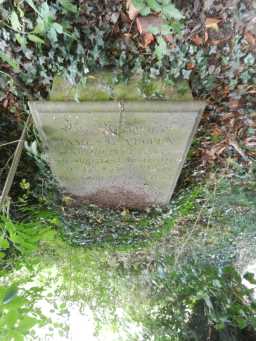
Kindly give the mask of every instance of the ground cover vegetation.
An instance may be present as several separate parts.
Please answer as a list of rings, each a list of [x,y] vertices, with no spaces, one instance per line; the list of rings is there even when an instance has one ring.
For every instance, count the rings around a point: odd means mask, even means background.
[[[116,331],[118,340],[255,340],[255,310],[252,292],[244,286],[240,275],[253,258],[256,243],[255,160],[256,134],[255,97],[256,89],[255,50],[256,46],[255,17],[256,7],[254,1],[200,1],[138,0],[72,1],[68,0],[48,1],[39,0],[9,1],[1,0],[0,8],[0,189],[3,185],[17,140],[28,112],[27,99],[47,97],[55,74],[64,72],[71,82],[76,82],[87,73],[103,67],[116,67],[119,71],[115,77],[125,79],[137,72],[147,79],[163,76],[170,85],[180,78],[189,80],[195,98],[205,99],[208,104],[172,202],[165,210],[152,209],[147,212],[102,210],[89,205],[81,211],[74,211],[67,198],[59,198],[49,170],[40,156],[40,145],[35,131],[30,128],[26,146],[11,194],[13,200],[0,217],[0,340],[22,340],[28,338],[35,339],[35,326],[42,328],[47,325],[66,333],[68,327],[45,314],[36,304],[43,298],[61,315],[67,316],[70,303],[78,303],[82,311],[88,304],[96,317],[99,338],[106,324]],[[128,328],[128,322],[144,326],[133,335],[121,333]],[[245,274],[246,280],[252,284],[256,281],[251,274]],[[44,291],[48,285],[57,283],[50,294]],[[120,301],[125,312],[125,319],[120,318]],[[56,296],[65,297],[62,301],[56,302]],[[39,272],[40,280],[34,281]]]

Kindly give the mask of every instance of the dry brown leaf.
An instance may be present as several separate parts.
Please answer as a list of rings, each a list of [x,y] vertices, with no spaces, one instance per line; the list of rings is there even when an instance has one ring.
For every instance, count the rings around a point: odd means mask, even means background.
[[[220,156],[225,150],[227,146],[227,143],[223,141],[219,143],[215,145],[214,145],[210,148],[208,150],[204,150],[204,155],[203,157],[206,162],[210,162],[216,160],[218,156]]]
[[[205,30],[204,38],[204,42],[207,42],[209,37],[208,34],[207,30],[206,32]]]
[[[245,32],[245,38],[248,43],[252,46],[256,46],[256,36],[249,31]]]
[[[231,39],[232,35],[233,34],[231,34],[227,35],[224,39],[218,40],[213,40],[215,39],[211,40],[209,38],[209,42],[211,45],[215,45],[224,44]]]
[[[229,145],[233,147],[238,154],[246,161],[248,161],[248,157],[246,155],[240,147],[237,142],[231,139],[230,141],[229,139]]]
[[[214,29],[214,30],[218,31],[219,29],[218,23],[221,21],[220,19],[211,17],[212,18],[206,18],[205,25],[207,29],[210,28]]]
[[[160,29],[161,27],[165,22],[162,18],[157,16],[151,15],[144,17],[137,17],[136,21],[138,30],[140,34],[146,33],[149,32],[151,27],[155,27]]]
[[[133,5],[132,0],[127,0],[126,6],[127,8],[127,12],[130,19],[130,20],[134,20],[137,16],[139,13],[138,9]]]
[[[247,138],[244,140],[244,144],[247,146],[245,147],[254,148],[256,147],[256,137],[249,137],[251,138]]]
[[[192,37],[192,41],[193,41],[195,45],[199,46],[203,44],[203,40],[197,33],[196,35]]]
[[[229,106],[231,110],[236,110],[238,109],[240,105],[240,101],[236,99],[230,99],[229,102]]]
[[[193,70],[195,68],[195,64],[191,63],[188,63],[186,66],[187,69],[189,70]]]
[[[224,121],[231,120],[233,118],[234,114],[230,112],[226,112],[228,113],[224,113],[222,118]]]
[[[211,135],[216,136],[221,136],[222,135],[222,131],[219,127],[215,126],[212,131],[211,134]]]
[[[223,95],[228,96],[229,92],[229,88],[228,85],[225,85],[223,89]]]
[[[227,146],[226,145],[222,145],[222,144],[217,147],[219,148],[216,148],[215,153],[218,157],[219,156],[225,151]]]
[[[155,39],[154,38],[153,34],[148,32],[147,32],[143,34],[143,38],[144,48],[148,47],[151,43],[153,43]]]
[[[150,28],[154,27],[159,28],[159,32],[161,28],[161,26],[166,23],[165,22],[161,17],[152,15],[150,15],[146,17],[137,17],[136,21],[137,27],[138,30],[141,35],[143,35],[144,43],[144,47],[146,47],[152,43],[155,39],[153,34],[150,32]],[[166,42],[170,43],[173,41],[173,37],[170,35],[163,35],[163,36],[166,41]]]

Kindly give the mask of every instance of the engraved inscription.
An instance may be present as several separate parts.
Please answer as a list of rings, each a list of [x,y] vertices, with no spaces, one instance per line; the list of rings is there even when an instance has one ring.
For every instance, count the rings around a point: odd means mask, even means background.
[[[108,198],[113,199],[117,206],[125,204],[125,193],[134,193],[134,198],[140,198],[145,203],[141,203],[127,198],[127,205],[133,207],[167,203],[178,177],[186,152],[191,141],[192,131],[196,123],[197,113],[175,113],[161,112],[157,113],[143,112],[137,112],[122,113],[122,120],[119,112],[103,112],[99,110],[94,113],[89,112],[47,113],[40,116],[42,133],[47,137],[46,156],[51,168],[65,191],[83,198],[92,197],[98,193],[108,193]],[[122,192],[122,201],[119,195]]]

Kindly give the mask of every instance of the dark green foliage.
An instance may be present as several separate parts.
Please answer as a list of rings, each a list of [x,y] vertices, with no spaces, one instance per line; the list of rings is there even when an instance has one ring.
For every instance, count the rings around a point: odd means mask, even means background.
[[[57,216],[53,213],[40,211],[31,209],[30,214],[30,221],[26,221],[26,220],[18,222],[12,221],[9,217],[2,215],[0,217],[0,265],[8,267],[8,256],[11,262],[11,254],[15,259],[15,256],[20,255],[30,254],[37,250],[39,243],[43,243],[48,240],[52,240],[55,233],[53,229],[54,226],[57,226],[58,222]]]
[[[121,0],[93,1],[80,1],[78,5],[70,0],[47,1],[29,0],[19,3],[12,1],[3,1],[1,5],[1,25],[0,36],[2,41],[0,48],[2,87],[4,91],[2,98],[6,92],[6,82],[8,82],[10,90],[17,94],[25,94],[29,92],[34,95],[44,95],[48,92],[54,74],[65,71],[69,79],[76,81],[89,71],[106,66],[114,66],[122,70],[126,78],[129,74],[143,72],[152,77],[156,77],[160,74],[164,74],[167,79],[190,78],[197,94],[209,95],[216,87],[228,85],[230,92],[244,84],[252,84],[255,79],[254,56],[246,46],[234,21],[228,12],[229,18],[226,24],[228,30],[233,29],[233,35],[226,44],[213,45],[209,42],[204,46],[195,46],[185,35],[180,20],[185,16],[169,1],[149,1],[135,0],[136,4],[143,15],[158,12],[167,20],[164,30],[165,35],[168,29],[173,36],[171,43],[167,43],[163,38],[161,32],[154,32],[157,38],[155,43],[146,48],[142,48],[138,34],[134,25],[124,19],[125,7]],[[190,19],[191,8],[186,6],[183,12],[188,16],[186,20]],[[239,17],[239,9],[233,7],[230,11],[236,11]],[[188,64],[193,65],[193,70],[187,67]]]
[[[146,246],[150,243],[154,243],[166,234],[171,231],[177,219],[185,217],[191,213],[196,205],[195,201],[200,196],[201,192],[200,188],[195,187],[189,191],[185,191],[175,200],[168,206],[164,208],[153,208],[146,211],[102,209],[92,205],[88,206],[74,208],[64,204],[63,211],[63,231],[66,238],[76,245],[85,246],[93,245],[101,247],[109,246],[124,249],[137,249],[140,247]]]
[[[200,263],[193,263],[185,266],[179,270],[168,273],[161,273],[157,275],[154,281],[154,286],[156,303],[156,307],[152,309],[148,323],[149,330],[156,336],[156,340],[188,340],[205,341],[209,336],[209,340],[214,340],[217,334],[222,335],[226,334],[226,340],[232,340],[227,334],[237,334],[236,327],[239,331],[256,325],[256,307],[255,303],[251,303],[251,291],[243,286],[241,280],[240,276],[233,267],[229,266],[221,268]],[[233,340],[240,340],[238,337]]]

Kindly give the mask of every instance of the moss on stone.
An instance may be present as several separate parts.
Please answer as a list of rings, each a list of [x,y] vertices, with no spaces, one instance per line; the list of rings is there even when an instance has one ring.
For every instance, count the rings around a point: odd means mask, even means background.
[[[54,80],[52,89],[49,98],[50,101],[70,101],[77,100],[81,102],[86,101],[96,101],[119,100],[164,99],[174,101],[184,101],[192,99],[192,95],[187,81],[179,81],[173,85],[168,85],[164,80],[160,79],[144,81],[139,76],[134,76],[127,81],[123,81],[115,82],[112,71],[102,71],[92,75],[88,75],[87,78],[82,80],[79,84],[73,85],[62,77],[56,77]]]

